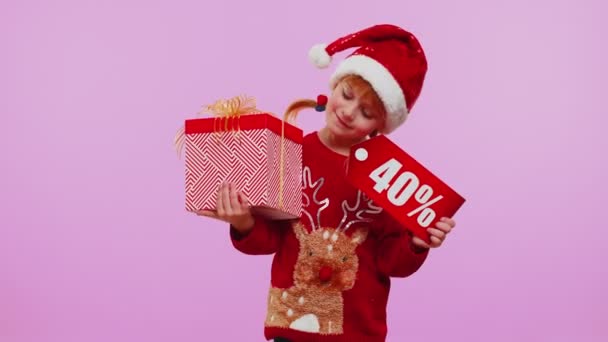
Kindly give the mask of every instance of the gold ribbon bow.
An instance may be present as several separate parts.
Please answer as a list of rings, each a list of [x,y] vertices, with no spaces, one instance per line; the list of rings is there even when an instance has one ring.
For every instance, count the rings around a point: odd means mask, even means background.
[[[256,108],[256,102],[254,98],[243,95],[224,100],[219,100],[212,104],[203,107],[199,113],[209,113],[215,116],[214,128],[214,132],[216,132],[216,123],[219,119],[221,128],[221,119],[225,120],[224,130],[228,132],[228,120],[232,122],[231,130],[234,130],[234,119],[239,119],[241,115],[256,114],[263,113]],[[237,120],[237,132],[240,132],[240,125],[238,125],[239,121]]]
[[[232,124],[229,130],[234,130],[234,119],[239,119],[241,115],[263,113],[256,108],[256,102],[254,98],[245,95],[241,95],[228,99],[221,99],[210,105],[203,106],[196,116],[200,116],[204,113],[212,114],[215,118],[213,128],[214,133],[221,131],[221,120],[225,120],[224,130],[228,131],[229,120]],[[177,132],[174,139],[174,144],[178,157],[181,153],[185,140],[185,136],[184,125]],[[237,120],[237,135],[240,131],[240,122]]]

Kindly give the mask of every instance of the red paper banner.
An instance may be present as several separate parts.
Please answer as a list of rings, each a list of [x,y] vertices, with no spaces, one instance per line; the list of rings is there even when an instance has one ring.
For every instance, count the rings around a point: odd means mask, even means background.
[[[348,163],[347,179],[355,186],[367,194],[369,198],[385,210],[408,230],[428,243],[430,237],[426,229],[433,226],[442,217],[452,217],[466,200],[408,154],[384,136],[380,135],[352,147]]]

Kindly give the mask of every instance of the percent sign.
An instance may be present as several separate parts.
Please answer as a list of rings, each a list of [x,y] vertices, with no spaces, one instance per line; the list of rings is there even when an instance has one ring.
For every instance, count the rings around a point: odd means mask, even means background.
[[[414,195],[415,200],[422,205],[406,214],[409,217],[418,214],[417,221],[420,226],[426,228],[432,223],[436,216],[436,213],[430,206],[441,200],[444,196],[440,195],[432,199],[433,193],[432,187],[426,184],[421,185],[418,177],[413,173],[409,171],[403,171],[393,183],[393,180],[397,174],[404,166],[394,158],[392,158],[372,171],[369,176],[375,183],[374,190],[380,194],[387,189],[387,198],[394,206],[402,206]],[[367,161],[368,151],[364,148],[358,148],[355,152],[355,158],[360,161]]]

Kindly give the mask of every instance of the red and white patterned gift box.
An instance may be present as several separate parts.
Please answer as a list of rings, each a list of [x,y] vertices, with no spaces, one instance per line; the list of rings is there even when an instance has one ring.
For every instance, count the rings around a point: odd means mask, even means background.
[[[301,196],[302,143],[303,137],[302,130],[267,113],[257,113],[228,118],[205,118],[186,120],[184,128],[185,140],[186,186],[186,207],[187,211],[216,210],[216,205],[218,188],[222,182],[232,182],[248,198],[254,212],[272,219],[288,219],[301,217]]]

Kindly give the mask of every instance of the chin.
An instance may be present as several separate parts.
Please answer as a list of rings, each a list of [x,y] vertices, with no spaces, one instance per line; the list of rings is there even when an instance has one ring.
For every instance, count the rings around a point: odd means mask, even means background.
[[[330,125],[329,128],[330,133],[336,137],[341,139],[350,138],[350,134],[346,133],[343,128],[339,127],[336,125]]]

